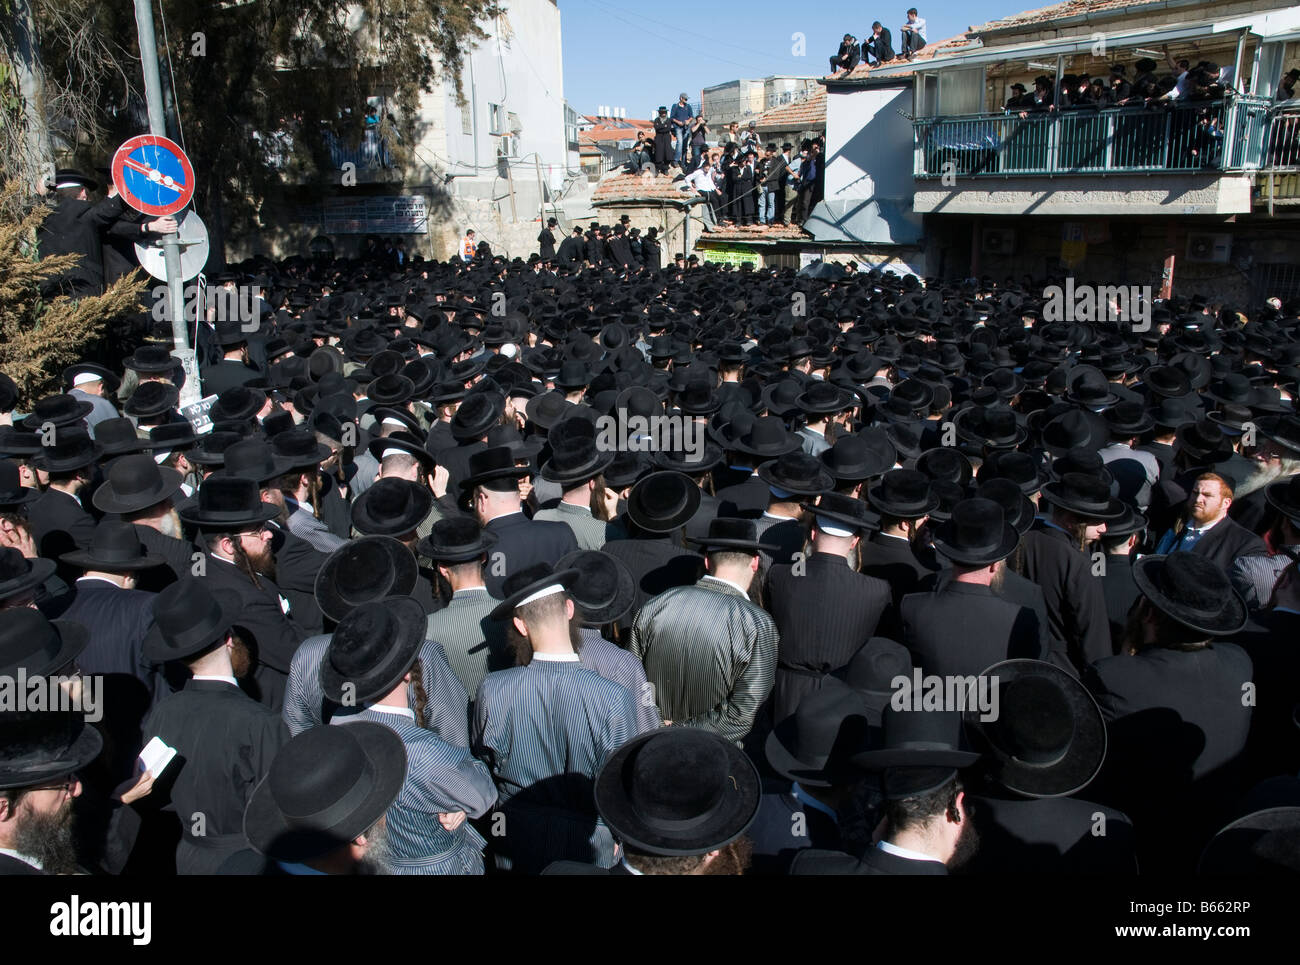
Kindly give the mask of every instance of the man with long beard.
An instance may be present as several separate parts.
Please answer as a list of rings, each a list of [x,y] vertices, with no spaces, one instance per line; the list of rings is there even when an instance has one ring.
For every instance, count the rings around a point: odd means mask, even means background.
[[[69,874],[77,870],[73,834],[73,801],[83,789],[75,773],[93,761],[103,748],[102,738],[77,712],[9,711],[0,714],[0,875]]]
[[[250,691],[265,705],[278,713],[281,709],[290,663],[299,644],[308,635],[293,617],[290,605],[275,581],[275,567],[268,522],[277,516],[277,507],[261,501],[257,483],[249,479],[213,475],[200,487],[198,505],[186,508],[181,518],[199,528],[208,554],[202,558],[201,573],[210,589],[226,589],[236,594],[240,602],[237,621],[240,636],[257,659]]]
[[[183,537],[180,519],[174,501],[184,479],[179,471],[158,465],[151,456],[142,453],[123,456],[114,461],[105,481],[94,493],[93,505],[104,514],[119,514],[122,519],[133,524],[136,532],[147,553],[161,557],[167,566],[142,572],[139,588],[154,592],[189,573],[194,546]]]
[[[182,661],[193,674],[182,690],[161,701],[144,724],[144,734],[150,739],[155,736],[177,751],[177,771],[169,793],[183,832],[175,854],[179,874],[213,873],[229,855],[247,846],[242,830],[242,817],[250,790],[265,775],[278,748],[289,739],[282,720],[239,690],[238,679],[249,671],[248,653],[231,630],[241,601],[229,591],[210,592],[201,581],[187,579],[168,588],[154,601],[155,629],[146,640],[145,654],[156,662]]]

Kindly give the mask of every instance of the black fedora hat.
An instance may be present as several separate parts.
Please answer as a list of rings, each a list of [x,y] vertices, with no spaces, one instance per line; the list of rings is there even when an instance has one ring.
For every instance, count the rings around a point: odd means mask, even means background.
[[[337,851],[372,827],[387,810],[399,793],[407,776],[407,754],[401,738],[393,730],[381,724],[360,720],[341,726],[319,726],[302,731],[279,749],[265,778],[252,790],[244,815],[244,832],[253,849],[275,860],[299,863]]]
[[[406,595],[396,595],[359,604],[342,617],[333,633],[319,671],[319,679],[323,694],[334,703],[361,706],[385,696],[395,688],[418,657],[425,638],[426,616],[420,603]]]
[[[911,680],[913,664],[910,652],[902,644],[884,637],[872,637],[856,652],[847,665],[833,674],[858,692],[866,707],[869,723],[874,727],[880,726],[884,708],[892,699],[895,692],[894,681],[901,676]]]
[[[1035,517],[1035,507],[1033,503],[1013,480],[996,476],[978,485],[975,495],[979,498],[993,501],[1001,507],[1007,523],[1022,535],[1032,527]]]
[[[396,374],[387,374],[374,379],[367,385],[366,396],[378,405],[397,405],[407,402],[415,395],[415,383],[404,375]]]
[[[525,414],[528,421],[539,428],[550,429],[573,408],[574,404],[565,399],[562,393],[552,391],[538,394],[530,399],[525,406]]]
[[[121,383],[120,377],[110,370],[100,365],[88,362],[80,362],[64,369],[62,376],[64,384],[69,391],[83,384],[97,380],[103,382],[106,394],[110,395],[116,392]]]
[[[760,552],[773,553],[779,549],[777,545],[760,542],[754,521],[749,519],[726,517],[715,517],[709,521],[708,533],[704,538],[686,537],[686,542],[699,547],[706,553],[716,550],[742,552],[757,556]]]
[[[491,389],[468,393],[461,402],[450,424],[451,435],[458,442],[468,442],[482,438],[495,425],[500,423],[505,411],[506,398],[501,392]]]
[[[467,562],[478,559],[488,553],[497,540],[495,534],[487,532],[474,519],[467,517],[449,517],[435,522],[429,534],[418,542],[416,549],[419,554],[437,563],[452,564]]]
[[[314,582],[314,596],[324,615],[337,622],[357,606],[391,596],[409,595],[417,582],[418,566],[415,558],[406,546],[390,536],[364,536],[349,541],[329,555],[321,565]]]
[[[157,375],[169,373],[180,366],[179,360],[173,356],[164,348],[154,345],[142,345],[135,350],[133,354],[122,361],[122,367],[136,372],[142,375]]]
[[[97,729],[87,723],[85,714],[73,710],[6,710],[0,713],[0,791],[38,786],[84,769],[97,758],[103,747],[103,739]]]
[[[47,424],[60,427],[82,424],[85,418],[93,409],[93,405],[67,394],[57,394],[42,398],[33,405],[32,413],[22,421],[21,427],[30,431],[39,431]]]
[[[21,667],[29,677],[56,674],[69,665],[85,648],[89,640],[89,631],[84,625],[73,621],[61,620],[52,621],[34,607],[16,607],[0,611],[0,675],[12,678]]]
[[[924,451],[916,461],[914,468],[934,480],[945,480],[963,486],[970,482],[974,470],[968,457],[953,447],[940,446]]]
[[[21,486],[20,472],[17,465],[9,459],[2,459],[0,463],[0,511],[11,511],[21,506],[27,505],[40,498],[41,493],[37,490]]]
[[[1225,636],[1240,632],[1248,623],[1247,607],[1221,567],[1206,557],[1189,552],[1177,552],[1167,555],[1148,555],[1137,560],[1133,566],[1134,579],[1143,595],[1159,610],[1180,624],[1208,636]]]
[[[1048,480],[1048,475],[1036,458],[1025,452],[1008,450],[990,453],[981,465],[976,478],[981,483],[994,478],[1005,478],[1015,483],[1025,495],[1029,495],[1039,490],[1044,482]]]
[[[53,560],[40,557],[28,559],[15,547],[2,547],[0,551],[0,601],[7,600],[32,590],[43,584],[55,573],[56,565]]]
[[[800,450],[786,454],[762,464],[756,473],[769,487],[774,497],[786,500],[792,496],[817,496],[834,488],[834,479],[825,468],[821,460]]]
[[[1110,488],[1106,481],[1096,476],[1078,472],[1066,472],[1056,481],[1045,484],[1041,491],[1041,498],[1051,504],[1085,519],[1103,521],[1119,519],[1125,515],[1124,504],[1111,496]]]
[[[51,473],[68,472],[90,466],[102,456],[102,448],[93,440],[85,429],[79,426],[67,426],[54,429],[52,444],[42,446],[40,451],[31,457],[30,461],[36,468]]]
[[[426,449],[424,445],[416,435],[405,430],[398,430],[387,435],[370,440],[366,447],[369,453],[379,462],[391,455],[404,454],[418,461],[426,471],[431,473],[435,470],[437,462],[436,457]]]
[[[722,405],[722,400],[711,381],[693,378],[676,394],[677,408],[686,415],[701,416],[710,415],[718,411]]]
[[[1079,409],[1062,413],[1043,427],[1041,436],[1044,449],[1053,457],[1063,455],[1071,449],[1078,448],[1099,449],[1110,440],[1110,428],[1101,416]]]
[[[1107,750],[1107,730],[1100,710],[1085,686],[1069,673],[1041,660],[1014,659],[996,663],[978,676],[998,683],[998,712],[994,719],[985,721],[978,710],[966,710],[966,725],[986,750],[983,759],[989,774],[1003,786],[1023,796],[1038,798],[1068,796],[1085,788],[1101,769]]]
[[[630,570],[622,561],[604,552],[593,550],[579,550],[562,556],[555,565],[558,570],[576,569],[578,575],[569,590],[574,602],[578,619],[587,626],[597,626],[620,621],[628,615],[637,601],[637,587]]]
[[[1142,382],[1152,396],[1158,398],[1181,398],[1189,395],[1192,391],[1191,379],[1184,369],[1169,365],[1157,365],[1148,369],[1143,373]]]
[[[530,467],[516,465],[516,451],[509,444],[484,449],[472,454],[469,460],[469,475],[460,482],[461,491],[469,491],[478,486],[502,492],[508,492],[517,487],[517,481],[533,474]]]
[[[992,500],[976,497],[960,501],[953,508],[951,517],[938,528],[934,536],[934,545],[937,552],[956,564],[968,566],[990,565],[1010,555],[1019,543],[1019,532],[1007,522],[1001,506]]]
[[[1295,525],[1300,526],[1300,475],[1294,475],[1269,485],[1265,488],[1265,498],[1267,503],[1288,519]]]
[[[596,775],[594,792],[597,810],[615,837],[637,851],[662,855],[694,855],[721,848],[742,834],[756,818],[762,789],[757,769],[739,748],[718,734],[691,728],[662,728],[635,737],[613,753]]]
[[[195,446],[187,455],[187,459],[196,465],[220,467],[224,465],[226,451],[244,438],[239,432],[214,429],[202,436]]]
[[[170,383],[152,381],[143,383],[134,391],[123,407],[124,414],[140,419],[153,418],[175,410],[179,400],[179,389]]]
[[[853,434],[841,436],[819,456],[826,468],[838,482],[858,482],[885,473],[897,463],[897,449],[883,429],[870,427]]]
[[[593,372],[584,362],[577,360],[563,361],[560,366],[558,374],[553,383],[559,388],[573,390],[584,388],[590,384],[594,376]]]
[[[165,453],[187,450],[198,441],[198,436],[195,432],[191,423],[184,421],[155,426],[150,429],[148,439],[143,441],[143,447],[153,453],[156,460]]]
[[[225,476],[211,475],[200,486],[197,502],[180,508],[178,512],[182,520],[201,529],[226,532],[270,521],[278,515],[277,507],[261,500],[258,483],[250,479]]]
[[[813,381],[795,400],[796,406],[806,415],[834,415],[856,404],[856,396],[851,392],[834,384],[823,381]]]
[[[1277,416],[1267,416],[1260,418],[1257,422],[1258,433],[1271,440],[1292,453],[1292,458],[1300,457],[1300,418],[1293,414]]]
[[[639,529],[652,533],[669,533],[685,525],[697,513],[702,497],[700,487],[685,474],[669,470],[663,470],[649,473],[636,482],[629,493],[626,510],[628,517]]]
[[[562,568],[545,563],[537,563],[507,577],[502,586],[503,598],[489,614],[493,620],[505,620],[511,617],[517,607],[546,595],[570,591],[580,574],[576,568]]]
[[[932,710],[899,708],[892,700],[882,711],[883,740],[880,747],[855,755],[854,762],[865,769],[874,771],[900,768],[945,771],[943,775],[935,773],[928,787],[909,786],[908,793],[915,794],[941,786],[951,777],[951,771],[973,765],[981,756],[976,752],[961,749],[962,715],[955,709]],[[890,789],[887,783],[886,792],[889,796]]]
[[[182,476],[179,471],[158,465],[150,455],[131,453],[114,461],[105,481],[95,492],[92,500],[95,507],[104,513],[131,514],[156,505],[173,496],[181,489]]]
[[[747,431],[730,440],[728,446],[731,450],[762,459],[772,459],[800,449],[801,443],[798,436],[788,430],[781,419],[776,416],[766,416],[755,419]]]
[[[939,501],[932,491],[930,478],[917,470],[897,469],[885,473],[876,484],[868,490],[867,498],[871,506],[881,514],[902,519],[915,519],[927,515],[939,506]]]
[[[880,525],[880,519],[863,500],[838,493],[826,493],[815,503],[801,503],[802,507],[814,516],[815,525],[819,531],[833,536],[862,535],[878,530]]]
[[[250,437],[229,445],[222,454],[222,468],[209,478],[228,477],[250,480],[261,486],[285,474],[289,469],[284,461],[276,457],[269,442],[261,438]]]
[[[1121,401],[1106,410],[1102,415],[1112,433],[1119,436],[1137,436],[1149,431],[1155,427],[1155,420],[1139,401]]]
[[[1176,432],[1175,455],[1184,457],[1196,464],[1206,465],[1224,461],[1232,455],[1232,441],[1218,424],[1208,419],[1190,423],[1179,427]]]
[[[227,389],[220,393],[208,412],[213,423],[220,422],[239,423],[254,419],[266,403],[266,394],[260,389],[247,385],[239,385]]]
[[[202,653],[223,640],[244,607],[239,594],[227,589],[209,589],[205,582],[197,578],[187,577],[162,589],[153,602],[154,625],[144,639],[142,651],[146,657],[157,662],[184,660]]]
[[[278,433],[270,440],[273,454],[276,460],[285,467],[284,472],[305,471],[319,468],[319,464],[331,456],[331,450],[326,446],[318,442],[315,433],[307,427],[298,427]]]
[[[541,466],[540,474],[542,478],[566,488],[580,485],[600,475],[613,459],[614,451],[599,448],[594,424],[583,418],[570,418],[554,426],[548,437],[551,450],[551,458]]]
[[[133,524],[125,521],[106,518],[97,523],[89,548],[64,554],[59,558],[64,562],[88,570],[111,572],[129,572],[146,569],[163,564],[166,560],[161,556],[150,553],[141,542]]]
[[[9,457],[26,457],[34,455],[42,449],[41,434],[21,429],[11,425],[0,425],[0,454]]]
[[[870,716],[862,696],[847,684],[832,676],[823,677],[817,690],[806,693],[800,700],[794,714],[777,723],[766,739],[764,750],[767,761],[777,773],[804,786],[825,787],[854,781],[862,776],[852,762],[853,756],[868,749]]]
[[[409,480],[392,477],[384,477],[374,483],[353,502],[351,513],[352,525],[359,534],[400,537],[414,531],[427,518],[433,507],[434,496],[428,487]]]

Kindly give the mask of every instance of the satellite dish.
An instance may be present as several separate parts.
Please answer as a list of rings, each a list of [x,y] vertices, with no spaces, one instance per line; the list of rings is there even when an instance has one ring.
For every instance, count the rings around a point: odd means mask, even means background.
[[[191,208],[186,210],[179,220],[179,235],[181,250],[181,281],[187,281],[196,278],[209,258],[209,242],[206,227],[195,211]],[[141,267],[152,276],[161,281],[166,281],[163,247],[160,239],[147,244],[135,243],[134,247]]]

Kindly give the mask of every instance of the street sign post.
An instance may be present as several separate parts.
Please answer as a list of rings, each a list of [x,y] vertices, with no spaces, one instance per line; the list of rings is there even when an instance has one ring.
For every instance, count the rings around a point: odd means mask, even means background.
[[[194,172],[189,160],[181,148],[165,137],[149,134],[129,138],[115,153],[111,167],[113,179],[124,201],[135,210],[155,218],[176,214],[188,205],[194,194]]]

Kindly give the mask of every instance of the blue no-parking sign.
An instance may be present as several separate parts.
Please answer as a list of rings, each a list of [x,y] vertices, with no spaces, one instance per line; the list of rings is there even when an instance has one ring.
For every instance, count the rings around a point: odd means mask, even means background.
[[[111,166],[112,177],[124,201],[134,209],[148,215],[162,217],[177,213],[188,205],[193,196],[195,186],[192,166],[182,149],[167,138],[155,135],[140,135],[125,141],[115,154]]]

